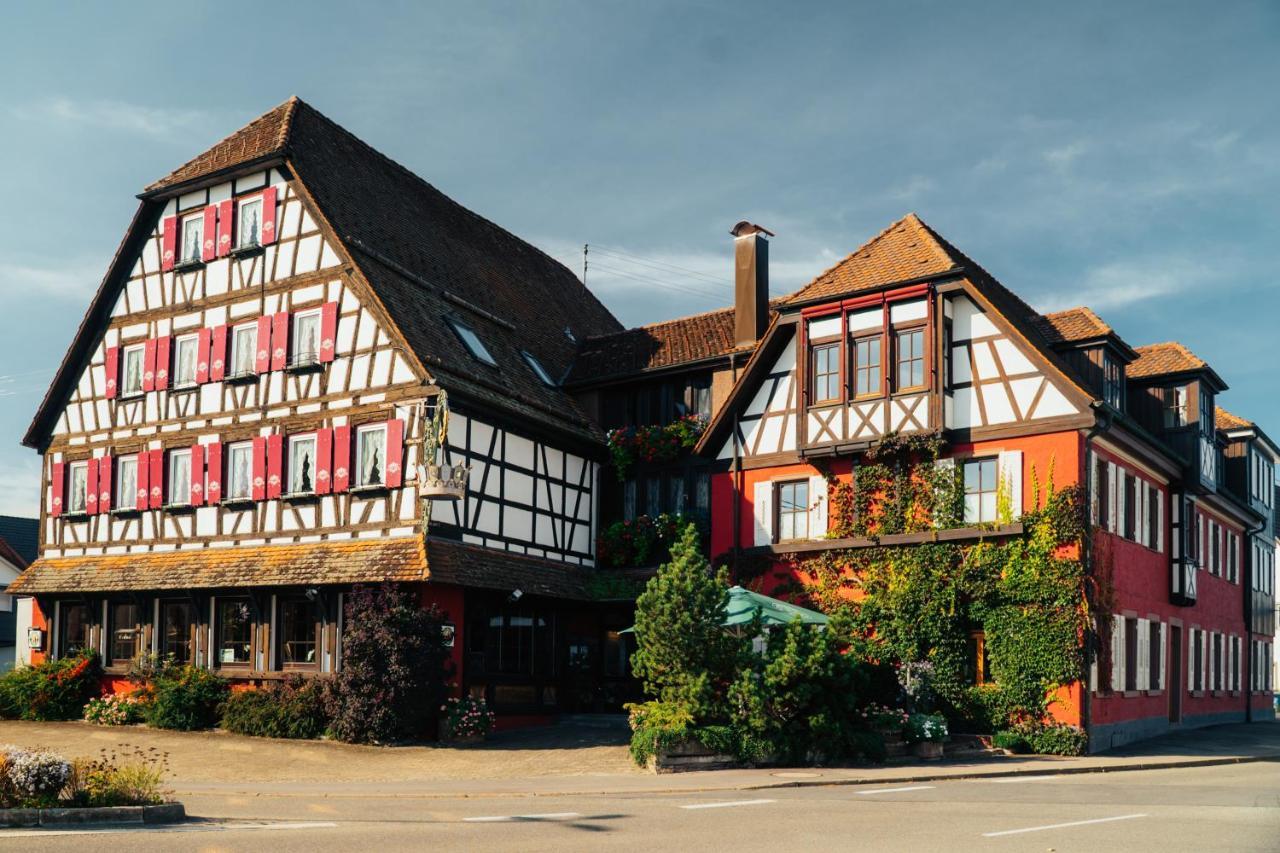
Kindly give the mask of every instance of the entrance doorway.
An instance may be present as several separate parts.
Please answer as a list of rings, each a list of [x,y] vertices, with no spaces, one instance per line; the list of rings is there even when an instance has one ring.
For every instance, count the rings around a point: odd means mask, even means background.
[[[1171,724],[1181,723],[1181,701],[1183,693],[1183,678],[1182,627],[1174,625],[1170,625],[1170,652],[1169,656],[1170,668],[1168,675],[1169,697],[1169,720]]]

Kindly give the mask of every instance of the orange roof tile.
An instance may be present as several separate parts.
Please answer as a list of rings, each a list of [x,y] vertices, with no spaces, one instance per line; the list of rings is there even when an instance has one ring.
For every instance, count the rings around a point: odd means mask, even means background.
[[[1215,425],[1217,430],[1226,431],[1244,429],[1250,429],[1256,427],[1253,423],[1237,416],[1220,407],[1215,407]]]
[[[1114,330],[1087,306],[1080,306],[1042,315],[1041,321],[1037,324],[1047,340],[1053,343],[1068,343],[1102,337],[1114,334]]]
[[[1137,347],[1138,359],[1128,366],[1127,373],[1129,377],[1137,378],[1164,375],[1204,369],[1208,367],[1207,363],[1192,353],[1183,345],[1177,342],[1165,342]]]
[[[282,152],[286,146],[293,118],[301,101],[295,95],[217,143],[207,150],[145,188],[148,193],[177,185],[273,154]]]

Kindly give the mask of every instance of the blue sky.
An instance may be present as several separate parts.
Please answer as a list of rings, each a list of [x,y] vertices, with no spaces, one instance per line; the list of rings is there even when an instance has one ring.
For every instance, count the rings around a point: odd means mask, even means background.
[[[1133,345],[1177,338],[1210,362],[1232,387],[1221,402],[1280,436],[1274,344],[1280,182],[1280,3],[1203,3],[953,3],[578,3],[38,4],[8,8],[0,46],[0,187],[0,513],[36,513],[38,456],[18,443],[132,214],[141,187],[294,93],[467,205],[579,269],[583,242],[599,246],[588,281],[625,324],[637,324],[728,304],[731,292],[729,226],[744,217],[773,229],[773,289],[793,290],[911,209],[1041,310],[1089,303]]]

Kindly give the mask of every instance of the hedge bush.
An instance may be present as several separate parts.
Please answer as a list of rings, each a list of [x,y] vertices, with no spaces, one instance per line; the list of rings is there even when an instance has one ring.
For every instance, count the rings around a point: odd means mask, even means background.
[[[99,693],[101,669],[96,653],[89,652],[81,655],[44,662],[34,666],[18,668],[0,677],[0,716],[35,721],[79,720],[87,701]]]
[[[316,738],[324,733],[327,723],[323,702],[323,689],[319,682],[305,679],[295,674],[264,688],[238,691],[231,694],[224,704],[221,725],[223,729],[240,734],[265,737],[304,739]]]
[[[208,670],[189,665],[179,667],[168,667],[157,674],[152,681],[154,697],[147,714],[147,723],[158,728],[182,730],[210,729],[218,722],[222,705],[229,691],[228,680]]]

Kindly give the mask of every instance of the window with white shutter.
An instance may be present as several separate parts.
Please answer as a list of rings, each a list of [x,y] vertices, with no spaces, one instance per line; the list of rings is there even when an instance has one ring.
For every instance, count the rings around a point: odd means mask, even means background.
[[[1115,614],[1112,618],[1111,645],[1110,651],[1111,665],[1111,690],[1117,692],[1123,691],[1125,684],[1125,618],[1119,614]]]
[[[1136,623],[1137,631],[1136,641],[1137,663],[1137,670],[1134,689],[1139,690],[1149,690],[1150,663],[1149,624],[1147,619],[1139,618]]]
[[[1114,534],[1121,529],[1118,522],[1118,507],[1119,499],[1123,494],[1118,487],[1118,470],[1116,464],[1108,462],[1107,484],[1109,492],[1108,497],[1108,510],[1107,529]]]
[[[1008,495],[1010,508],[1010,518],[1015,521],[1021,518],[1023,502],[1022,490],[1023,484],[1022,451],[1001,451],[998,456],[999,474],[1004,489]]]
[[[767,545],[773,543],[773,482],[765,481],[754,484],[753,491],[753,519],[754,535],[753,540],[755,545]]]
[[[827,482],[824,476],[819,475],[809,478],[809,498],[810,502],[809,535],[810,539],[820,539],[826,536],[828,525],[828,515]]]
[[[1159,665],[1157,673],[1157,689],[1164,690],[1166,682],[1166,672],[1168,656],[1168,624],[1161,622],[1158,624],[1159,646]]]

